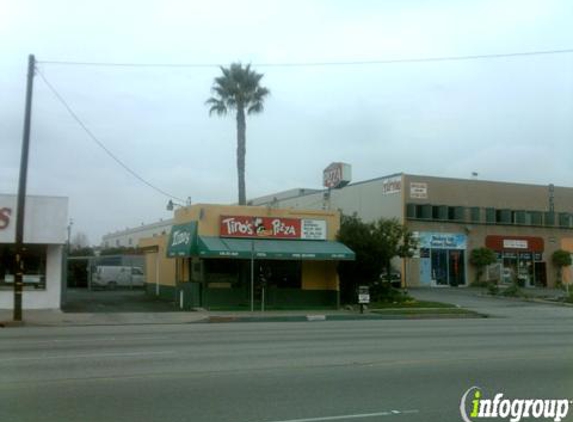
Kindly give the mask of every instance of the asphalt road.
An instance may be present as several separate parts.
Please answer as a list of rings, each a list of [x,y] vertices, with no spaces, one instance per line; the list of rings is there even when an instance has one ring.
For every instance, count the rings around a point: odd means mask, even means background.
[[[0,329],[0,421],[36,422],[185,421],[281,422],[286,421],[412,421],[437,422],[460,421],[459,405],[462,394],[471,386],[479,386],[487,397],[499,392],[514,398],[573,398],[573,309],[533,304],[522,304],[497,318],[460,320],[362,321],[279,323],[249,323]]]

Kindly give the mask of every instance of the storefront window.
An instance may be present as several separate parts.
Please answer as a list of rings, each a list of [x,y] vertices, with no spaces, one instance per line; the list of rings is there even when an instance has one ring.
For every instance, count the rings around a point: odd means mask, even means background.
[[[502,277],[502,283],[507,284],[517,283],[520,287],[530,287],[534,285],[535,275],[534,260],[535,254],[528,252],[517,253],[515,252],[503,252],[501,261],[503,270]]]
[[[22,257],[24,264],[24,288],[45,289],[46,283],[46,265],[47,247],[44,245],[32,245],[26,247],[25,251]],[[0,288],[12,288],[14,281],[14,245],[4,245],[0,247]]]
[[[300,261],[277,261],[264,261],[260,262],[260,267],[262,272],[266,279],[267,283],[270,287],[300,289],[302,286],[302,265]]]
[[[206,279],[209,287],[217,287],[221,288],[225,287],[230,288],[240,286],[240,261],[227,259],[210,259],[204,261],[205,265]]]

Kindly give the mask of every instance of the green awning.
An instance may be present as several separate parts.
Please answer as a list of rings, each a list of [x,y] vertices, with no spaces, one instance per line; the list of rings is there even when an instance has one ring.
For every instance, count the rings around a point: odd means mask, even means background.
[[[193,221],[185,224],[174,225],[171,230],[167,247],[167,257],[185,257],[193,255],[197,255],[197,223]]]
[[[341,243],[333,241],[285,240],[273,240],[222,238],[216,237],[198,236],[198,255],[204,258],[227,257],[241,259],[249,259],[253,256],[257,259],[290,260],[355,260],[354,252]]]

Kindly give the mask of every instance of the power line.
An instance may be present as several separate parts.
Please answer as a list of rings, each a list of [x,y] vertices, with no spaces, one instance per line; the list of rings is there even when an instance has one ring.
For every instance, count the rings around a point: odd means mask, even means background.
[[[319,67],[342,66],[363,66],[408,63],[415,63],[459,61],[511,58],[550,55],[570,54],[573,53],[573,49],[559,49],[557,50],[547,50],[523,52],[513,52],[507,53],[436,57],[418,58],[393,59],[377,60],[351,61],[313,62],[252,63],[253,66],[260,67]],[[212,63],[141,63],[119,62],[89,62],[57,60],[43,60],[38,63],[53,65],[86,66],[109,67],[160,68],[207,68],[220,67],[222,64]]]
[[[115,161],[128,172],[140,181],[157,192],[169,198],[184,202],[184,200],[168,193],[150,183],[130,168],[104,145],[83,122],[79,117],[72,109],[62,96],[58,92],[50,82],[46,78],[44,74],[36,67],[36,71],[52,93],[60,102],[72,117],[84,131],[92,141],[93,141],[111,157]]]

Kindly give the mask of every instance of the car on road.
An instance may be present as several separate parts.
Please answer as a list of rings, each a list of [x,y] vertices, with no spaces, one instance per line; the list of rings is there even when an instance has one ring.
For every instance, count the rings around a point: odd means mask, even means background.
[[[400,272],[396,270],[392,270],[388,278],[388,273],[386,272],[381,273],[379,277],[380,281],[385,282],[390,282],[391,286],[395,288],[400,288],[401,286],[401,274]]]

